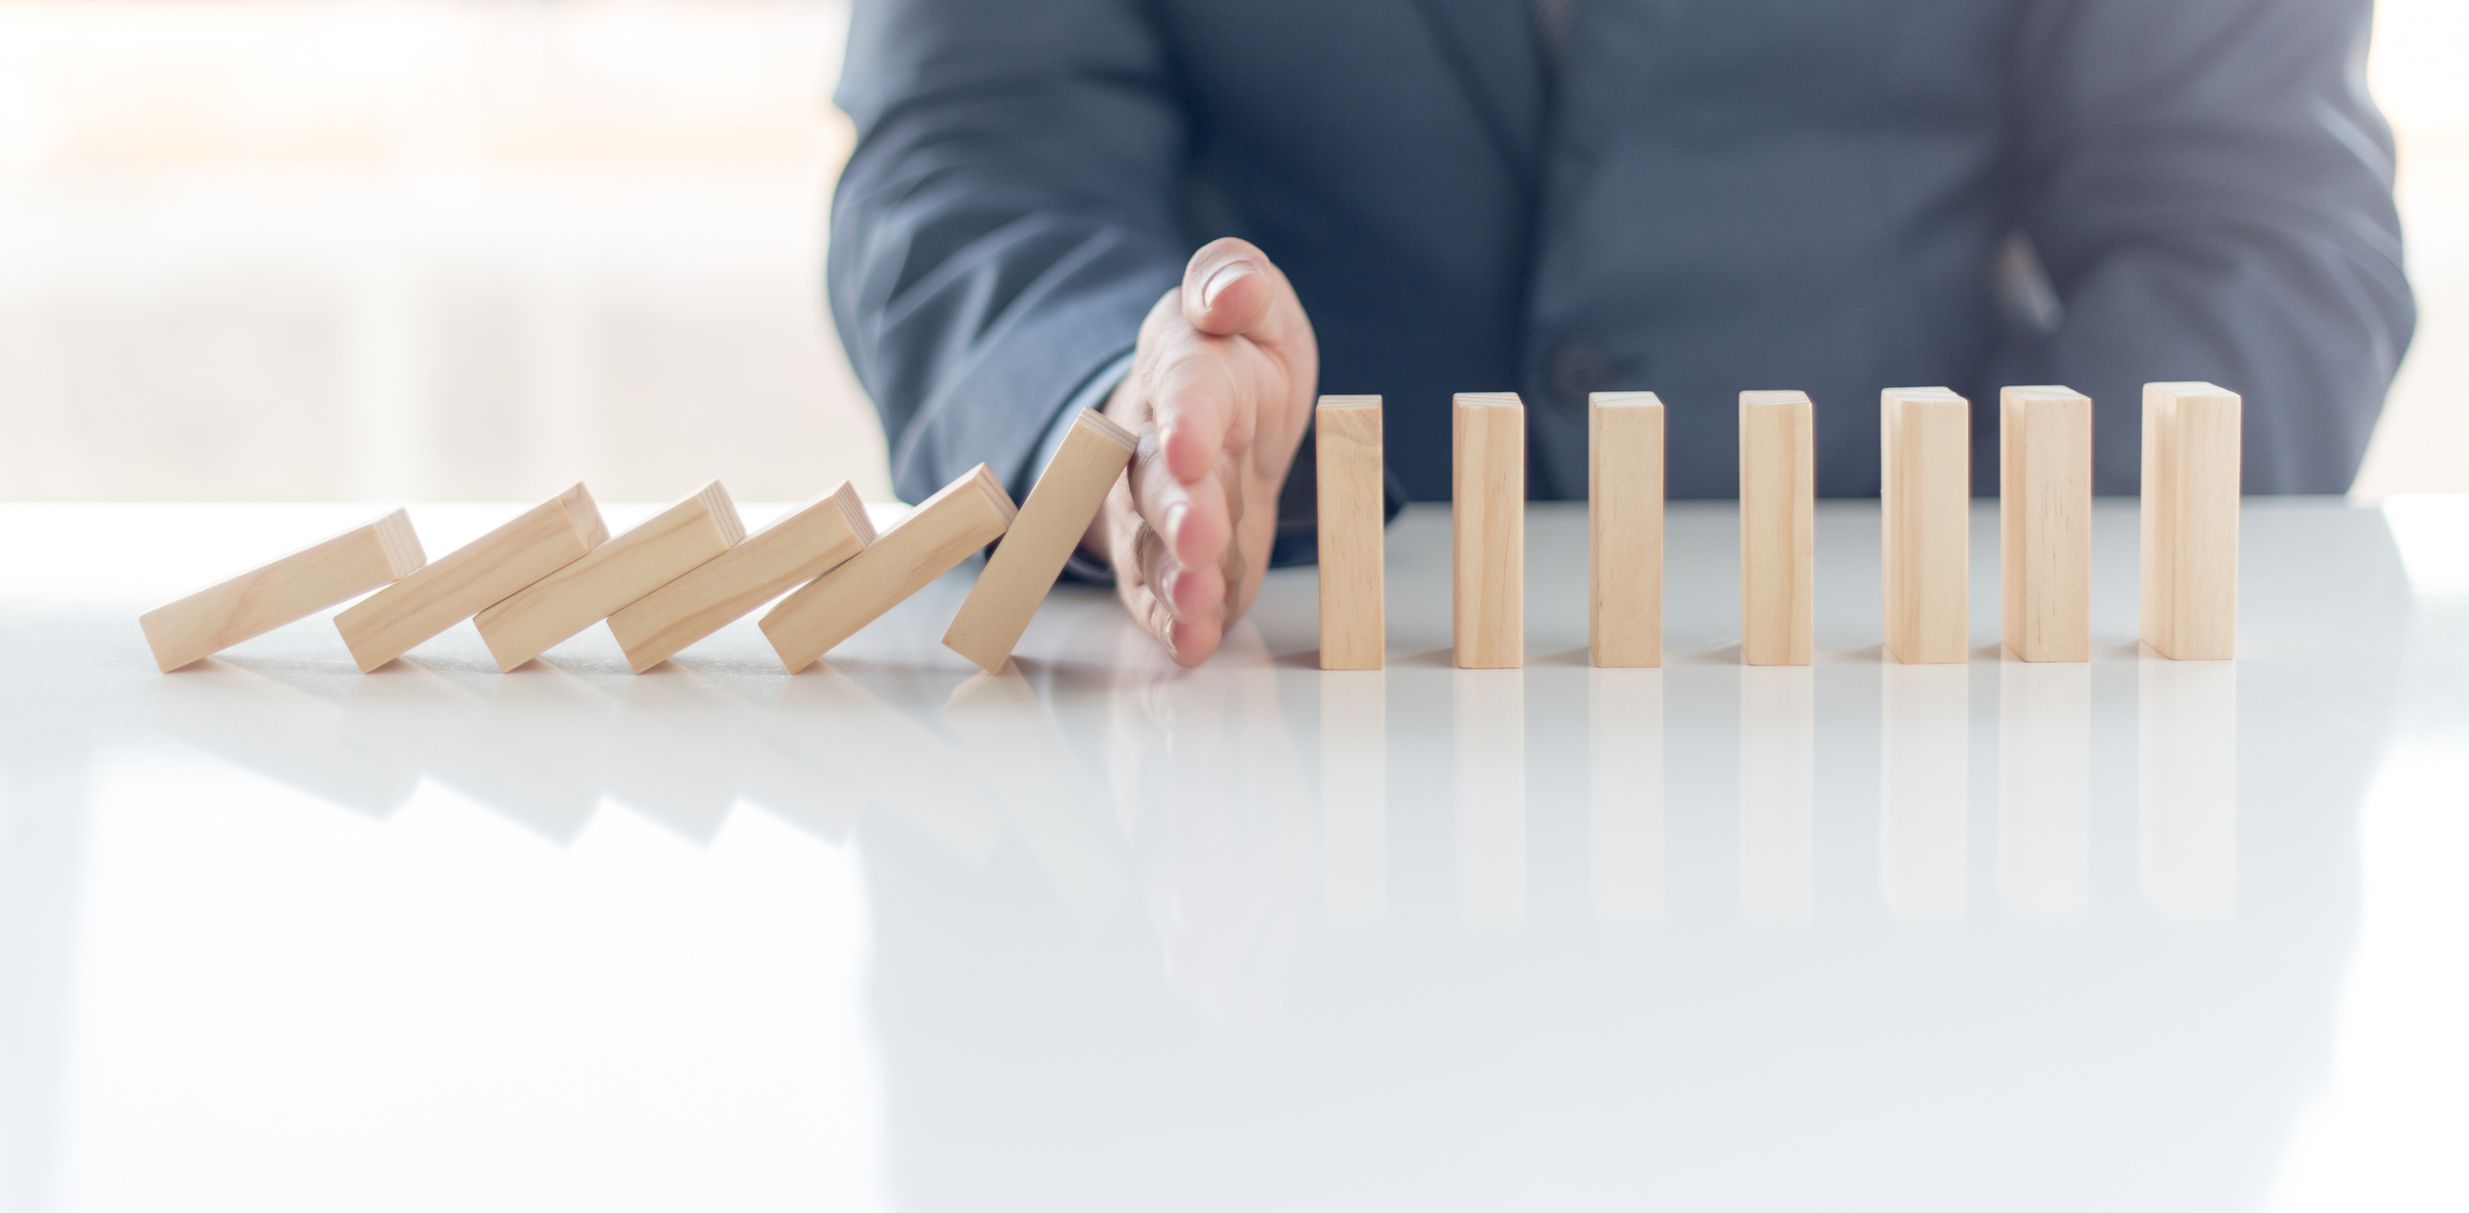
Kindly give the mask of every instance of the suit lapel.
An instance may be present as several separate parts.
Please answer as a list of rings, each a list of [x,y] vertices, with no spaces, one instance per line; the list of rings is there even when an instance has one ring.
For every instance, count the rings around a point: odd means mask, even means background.
[[[1473,93],[1490,133],[1513,172],[1530,177],[1535,170],[1545,115],[1545,84],[1531,0],[1416,0],[1439,40],[1446,57]]]

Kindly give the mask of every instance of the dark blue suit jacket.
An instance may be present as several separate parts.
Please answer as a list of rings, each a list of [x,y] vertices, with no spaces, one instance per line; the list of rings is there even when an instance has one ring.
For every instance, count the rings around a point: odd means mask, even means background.
[[[2095,396],[2098,487],[2123,492],[2137,484],[2141,383],[2209,378],[2246,393],[2246,486],[2259,493],[2345,490],[2415,322],[2392,197],[2393,147],[2361,79],[2371,0],[1588,0],[1555,71],[1546,71],[1528,0],[857,0],[839,100],[859,138],[834,200],[829,283],[840,334],[889,431],[896,488],[914,500],[981,460],[1017,486],[1058,410],[1131,348],[1139,321],[1208,237],[1251,238],[1289,273],[1319,333],[1323,391],[1385,395],[1392,476],[1415,498],[1448,495],[1451,393],[1514,388],[1526,397],[1535,496],[1583,496],[1589,391],[1656,389],[1669,406],[1669,485],[1676,498],[1734,493],[1738,390],[1802,387],[1816,399],[1821,493],[1876,493],[1880,388],[1946,384],[1975,400],[1976,480],[1993,490],[1997,387],[2064,382]]]

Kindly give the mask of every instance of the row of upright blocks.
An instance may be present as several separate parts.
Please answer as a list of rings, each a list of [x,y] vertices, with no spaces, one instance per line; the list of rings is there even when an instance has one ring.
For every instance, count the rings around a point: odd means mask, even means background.
[[[2141,640],[2165,658],[2220,661],[2234,656],[2242,399],[2208,382],[2148,384],[2142,416]],[[2086,662],[2090,658],[2091,400],[2063,386],[2004,389],[1999,420],[2002,641],[2022,661]],[[1900,663],[1959,663],[1969,660],[1970,402],[1945,388],[1888,389],[1881,396],[1883,648]],[[1589,401],[1589,652],[1598,667],[1660,666],[1663,626],[1664,405],[1653,393],[1597,393]],[[1746,391],[1739,400],[1740,660],[1749,665],[1808,665],[1813,658],[1814,455],[1813,404],[1799,391]],[[1524,664],[1525,411],[1515,394],[1460,394],[1453,405],[1452,622],[1456,666],[1467,669],[1513,668]],[[1317,408],[1322,668],[1377,669],[1383,664],[1382,445],[1379,397],[1326,397]]]

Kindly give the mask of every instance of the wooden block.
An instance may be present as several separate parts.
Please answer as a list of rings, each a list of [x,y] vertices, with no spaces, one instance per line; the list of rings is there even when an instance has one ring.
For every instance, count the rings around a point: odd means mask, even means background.
[[[1325,396],[1315,409],[1320,667],[1324,670],[1378,670],[1385,664],[1384,449],[1382,401],[1379,396]]]
[[[906,518],[836,569],[784,598],[759,623],[789,672],[800,671],[873,620],[1002,535],[1016,514],[1015,506],[989,470],[982,463],[917,506]]]
[[[1031,491],[943,637],[943,643],[990,673],[1000,672],[1045,596],[1049,593],[1136,449],[1136,435],[1094,411],[1083,411]]]
[[[1969,660],[1969,613],[1970,401],[1945,388],[1887,388],[1881,395],[1881,475],[1884,647],[1896,660],[1909,664],[1960,664]]]
[[[1522,402],[1515,393],[1468,393],[1455,396],[1453,428],[1453,620],[1455,663],[1461,669],[1521,668],[1523,664],[1525,460],[1525,420]]]
[[[1649,393],[1595,393],[1590,398],[1589,552],[1590,556],[1589,638],[1592,664],[1598,667],[1660,667],[1662,658],[1665,409],[1657,394]]]
[[[875,541],[875,533],[852,486],[845,482],[831,492],[799,506],[717,556],[613,614],[607,623],[634,671],[641,674],[791,589],[829,572]]]
[[[512,670],[729,549],[744,537],[744,527],[726,490],[716,482],[477,615],[475,625],[502,670]]]
[[[436,560],[338,614],[334,621],[360,669],[366,673],[390,662],[414,647],[589,553],[607,539],[607,531],[586,488],[580,483],[467,545]]]
[[[1813,541],[1814,477],[1813,404],[1799,391],[1749,391],[1740,396],[1740,462],[1742,659],[1747,665],[1809,665],[1813,647]]]
[[[2065,387],[2009,387],[2002,392],[2000,431],[2000,497],[2002,636],[2005,646],[2024,662],[2082,662],[2090,660],[2090,515],[2092,504],[2092,401]]]
[[[160,669],[167,672],[188,665],[223,649],[395,581],[422,567],[426,558],[405,512],[401,509],[144,614],[139,622]]]
[[[2234,657],[2242,445],[2242,397],[2208,383],[2154,383],[2144,389],[2141,532],[2141,633],[2143,641],[2165,657],[2178,660],[2225,660]]]

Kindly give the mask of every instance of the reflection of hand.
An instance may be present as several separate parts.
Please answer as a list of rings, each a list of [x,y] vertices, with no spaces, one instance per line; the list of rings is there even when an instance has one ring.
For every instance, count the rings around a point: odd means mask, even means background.
[[[1122,603],[1185,666],[1204,662],[1251,603],[1265,571],[1276,520],[1275,504],[1308,423],[1317,376],[1317,342],[1291,283],[1258,248],[1230,237],[1210,243],[1193,256],[1180,287],[1162,297],[1141,328],[1131,370],[1105,406],[1106,415],[1141,436],[1129,477],[1117,484],[1082,545],[1113,565]]]

